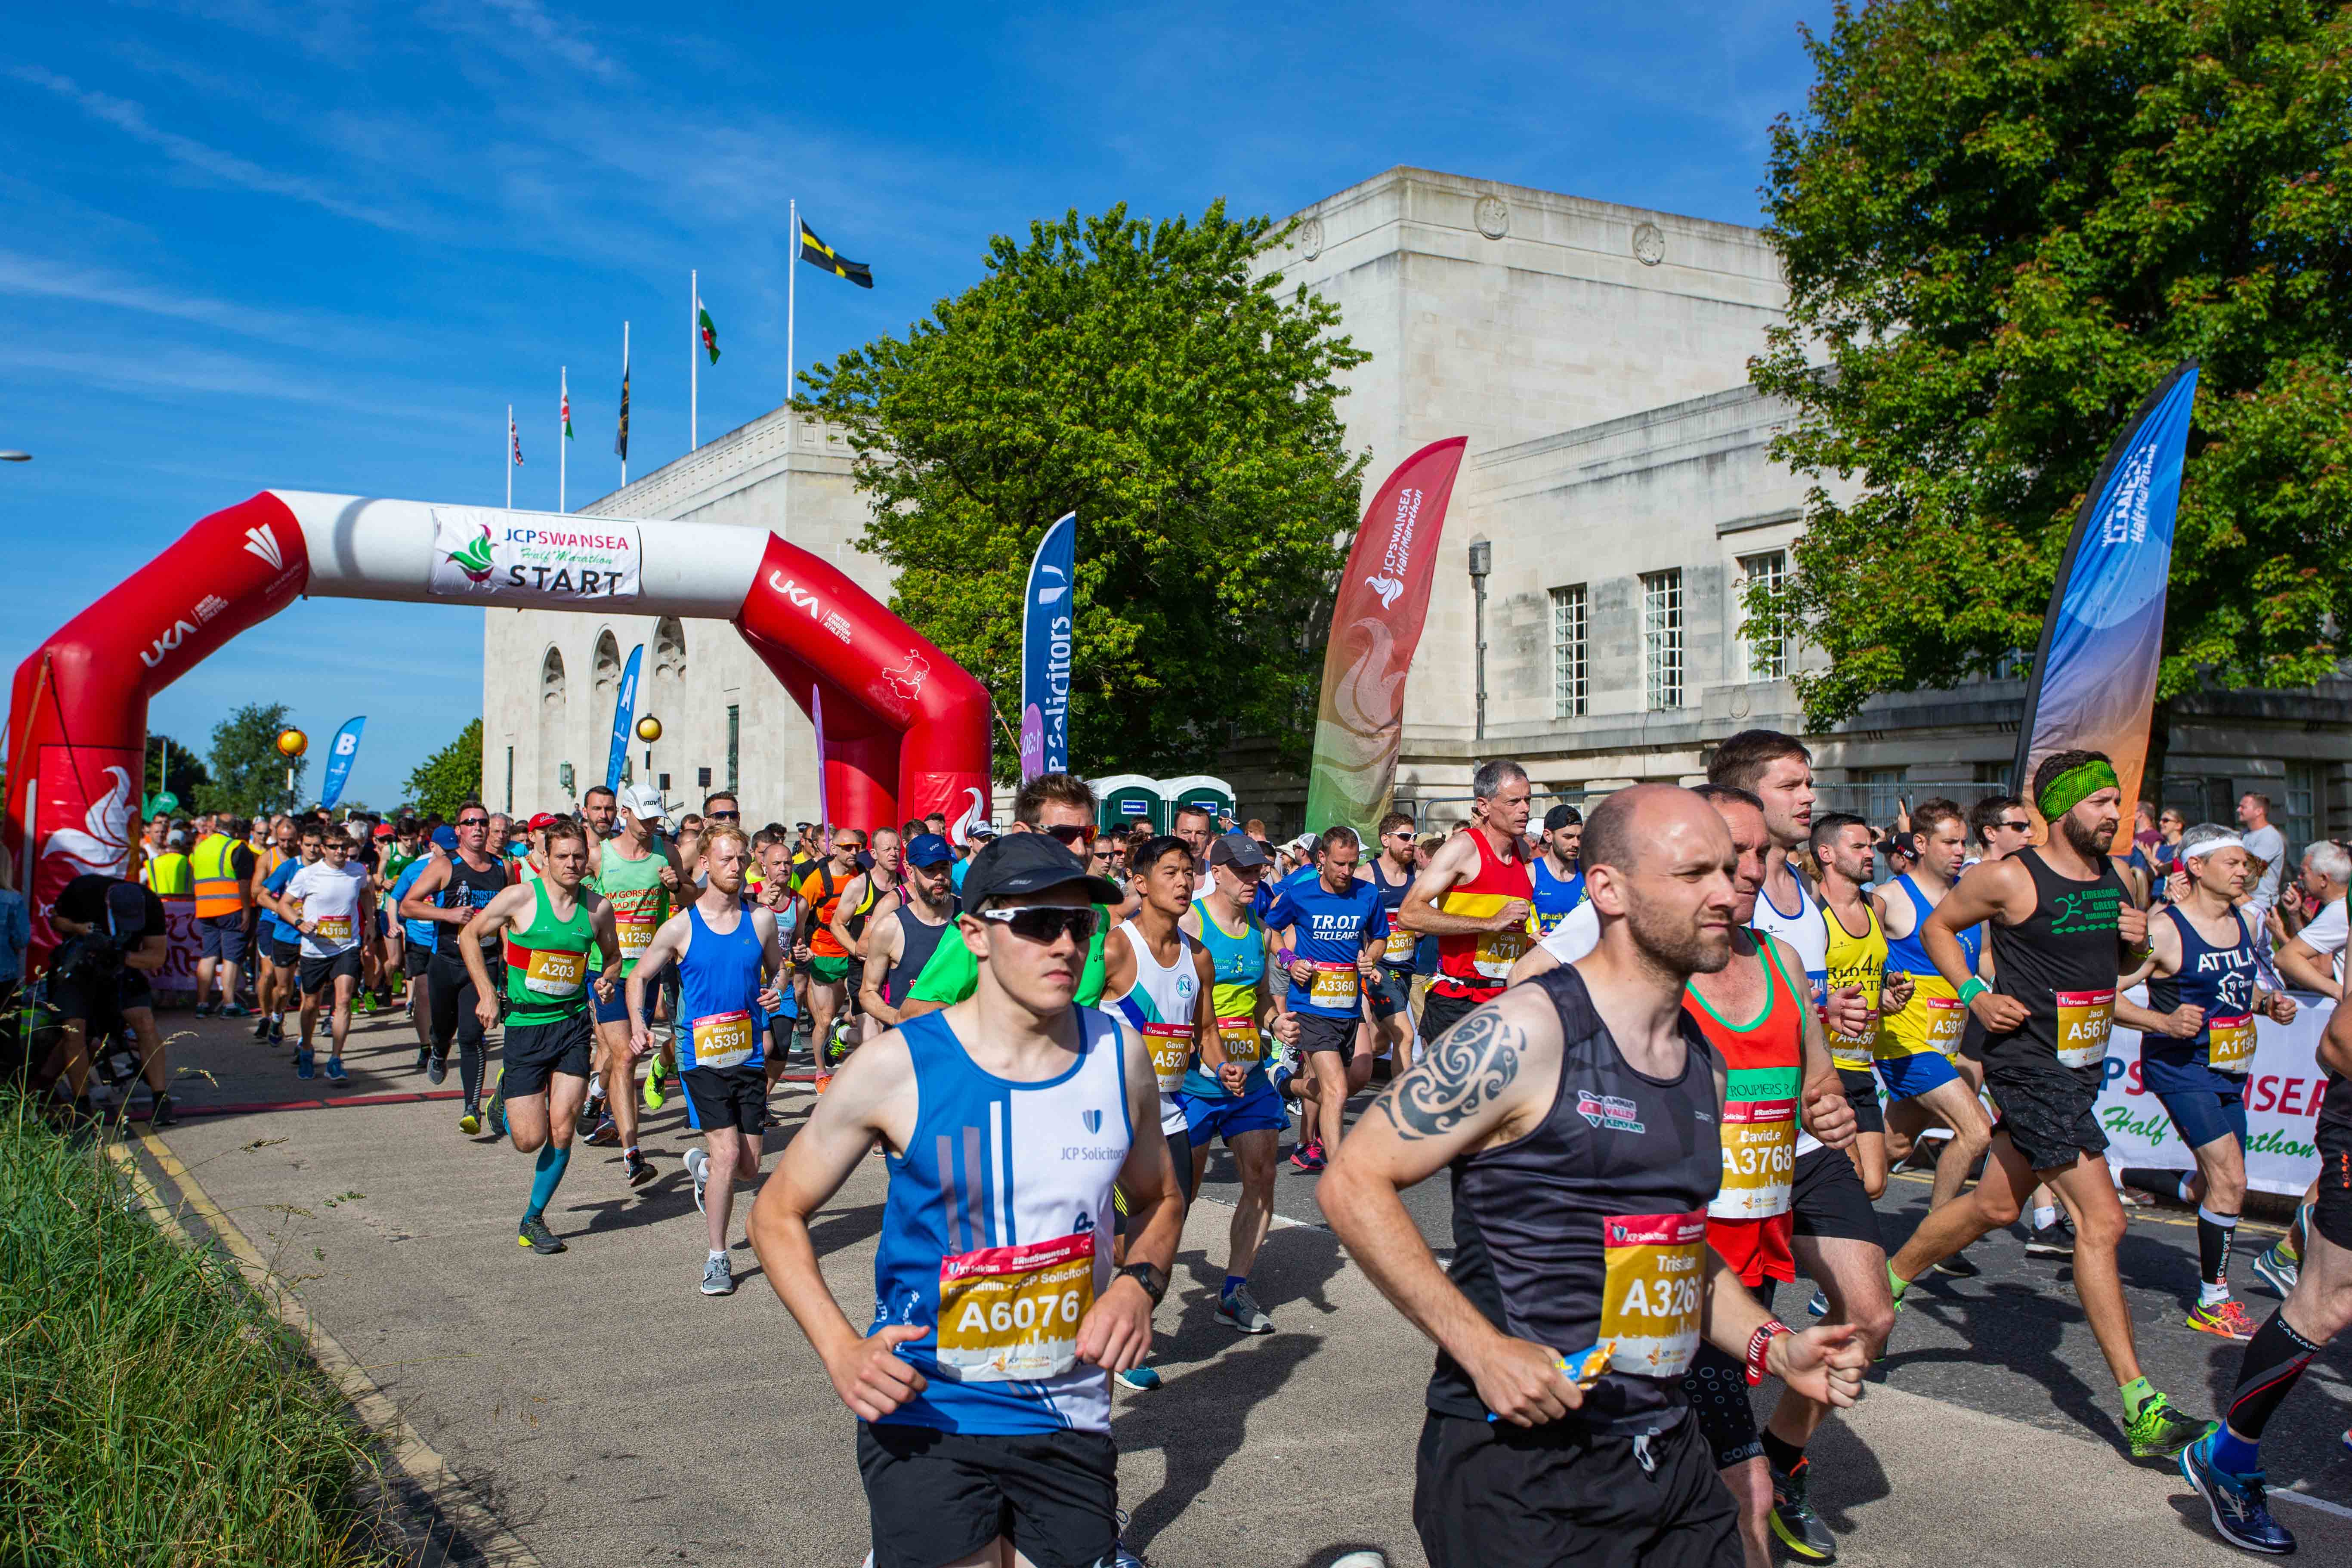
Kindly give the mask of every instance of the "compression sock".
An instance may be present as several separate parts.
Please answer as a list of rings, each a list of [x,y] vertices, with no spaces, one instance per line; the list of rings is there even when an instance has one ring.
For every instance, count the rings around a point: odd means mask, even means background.
[[[2209,1306],[2228,1299],[2230,1292],[2227,1276],[2230,1246],[2238,1220],[2238,1215],[2221,1215],[2202,1205],[2198,1210],[2197,1224],[2200,1266],[2200,1305]]]
[[[538,1153],[530,1203],[523,1217],[528,1220],[541,1217],[562,1178],[570,1158],[569,1147],[559,1148],[551,1142],[541,1147]]]
[[[461,1082],[466,1104],[474,1105],[479,1102],[485,1067],[485,1049],[479,1042],[469,1043],[460,1040],[458,1044]],[[436,1053],[446,1061],[446,1048],[436,1047]]]
[[[1762,1447],[1770,1468],[1780,1474],[1792,1476],[1807,1462],[1803,1447],[1789,1443],[1767,1427],[1759,1435]]]
[[[1221,1290],[1221,1298],[1230,1297],[1239,1287],[1245,1283],[1246,1276],[1228,1274],[1223,1277],[1223,1281]]]
[[[2137,1419],[2144,1406],[2158,1396],[2158,1393],[2143,1374],[2119,1386],[2118,1393],[2123,1404],[2127,1419]]]
[[[2059,1210],[2053,1205],[2043,1205],[2033,1208],[2032,1215],[2032,1228],[2038,1231],[2049,1228],[2056,1223]]]
[[[2273,1311],[2247,1344],[2242,1362],[2239,1381],[2224,1413],[2225,1431],[2242,1435],[2249,1449],[2259,1443],[2273,1413],[2300,1379],[2312,1358],[2321,1347],[2309,1342],[2284,1322],[2283,1307]]]

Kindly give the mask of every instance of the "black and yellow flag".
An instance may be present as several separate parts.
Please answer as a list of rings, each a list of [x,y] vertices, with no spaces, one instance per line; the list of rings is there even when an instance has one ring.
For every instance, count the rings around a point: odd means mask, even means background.
[[[866,264],[842,258],[802,221],[800,225],[800,258],[820,268],[870,290],[874,286],[871,270]]]

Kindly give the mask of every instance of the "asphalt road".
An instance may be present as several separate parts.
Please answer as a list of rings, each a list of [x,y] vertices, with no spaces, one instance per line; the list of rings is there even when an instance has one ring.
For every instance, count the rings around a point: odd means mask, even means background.
[[[647,1123],[660,1179],[632,1192],[612,1151],[583,1150],[549,1215],[572,1249],[550,1259],[517,1248],[512,1226],[529,1182],[530,1161],[457,1131],[454,1102],[407,1100],[352,1107],[192,1116],[163,1141],[315,1317],[370,1373],[423,1436],[546,1564],[858,1563],[866,1524],[849,1417],[741,1242],[733,1298],[698,1295],[702,1229],[677,1158],[689,1142],[675,1102]],[[1247,1340],[1213,1322],[1232,1187],[1213,1163],[1158,1322],[1161,1392],[1118,1398],[1116,1419],[1129,1540],[1157,1564],[1324,1564],[1363,1546],[1402,1566],[1423,1562],[1410,1522],[1411,1468],[1430,1349],[1375,1293],[1319,1220],[1309,1177],[1285,1168],[1276,1196],[1280,1215],[1253,1282],[1279,1331]],[[2118,1451],[2112,1389],[2060,1268],[2026,1259],[2013,1237],[1981,1244],[1982,1279],[1921,1285],[1866,1398],[1816,1438],[1816,1496],[1842,1539],[1841,1562],[1864,1565],[1979,1562],[2184,1568],[2243,1561],[2214,1540],[2192,1495],[2164,1466],[2135,1466]],[[2278,1510],[2314,1561],[2352,1562],[2352,1461],[2336,1442],[2352,1414],[2343,1348],[2326,1353],[2265,1444],[2274,1487],[2298,1486],[2343,1513],[2282,1500]],[[2123,1255],[2151,1374],[2191,1410],[2209,1411],[2234,1372],[2237,1348],[2179,1326],[2193,1271],[2193,1231],[2141,1217]],[[315,1100],[331,1085],[294,1080],[283,1052],[256,1046],[234,1024],[181,1024],[175,1082],[187,1106]],[[868,1160],[814,1229],[829,1281],[854,1321],[867,1310],[884,1173]],[[404,1021],[362,1023],[350,1055],[354,1097],[425,1089]],[[1898,1181],[1881,1210],[1897,1237],[1920,1213],[1926,1187]],[[1446,1238],[1445,1194],[1437,1183],[1412,1196],[1425,1235]],[[788,1085],[779,1111],[796,1124],[808,1097]]]

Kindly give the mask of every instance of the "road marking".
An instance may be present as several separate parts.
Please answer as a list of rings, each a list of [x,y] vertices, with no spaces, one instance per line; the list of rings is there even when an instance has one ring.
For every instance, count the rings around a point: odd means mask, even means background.
[[[307,1343],[319,1365],[339,1386],[362,1423],[381,1439],[401,1470],[430,1499],[440,1514],[495,1568],[541,1568],[537,1555],[496,1516],[404,1419],[393,1401],[327,1331],[314,1321],[291,1289],[281,1284],[261,1289],[278,1279],[255,1246],[211,1198],[195,1178],[152,1133],[139,1134],[139,1142],[178,1191],[184,1205],[197,1215],[254,1279],[255,1293],[282,1322]],[[126,1148],[109,1143],[108,1153],[126,1172],[152,1217],[192,1247],[199,1245],[176,1213],[169,1208]]]
[[[2352,1520],[2352,1508],[2310,1495],[2295,1489],[2289,1489],[2281,1490],[2270,1490],[2267,1495],[2273,1500],[2283,1499],[2294,1501],[2347,1520]]]

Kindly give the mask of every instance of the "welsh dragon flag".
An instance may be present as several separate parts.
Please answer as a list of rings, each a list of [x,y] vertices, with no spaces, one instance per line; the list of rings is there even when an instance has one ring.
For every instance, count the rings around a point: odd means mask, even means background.
[[[568,394],[568,386],[562,391],[561,402],[561,413],[562,435],[567,440],[573,437]]]
[[[707,310],[698,297],[696,303],[700,340],[709,356],[709,362],[715,364],[719,356],[719,351],[716,342],[715,327]]]

